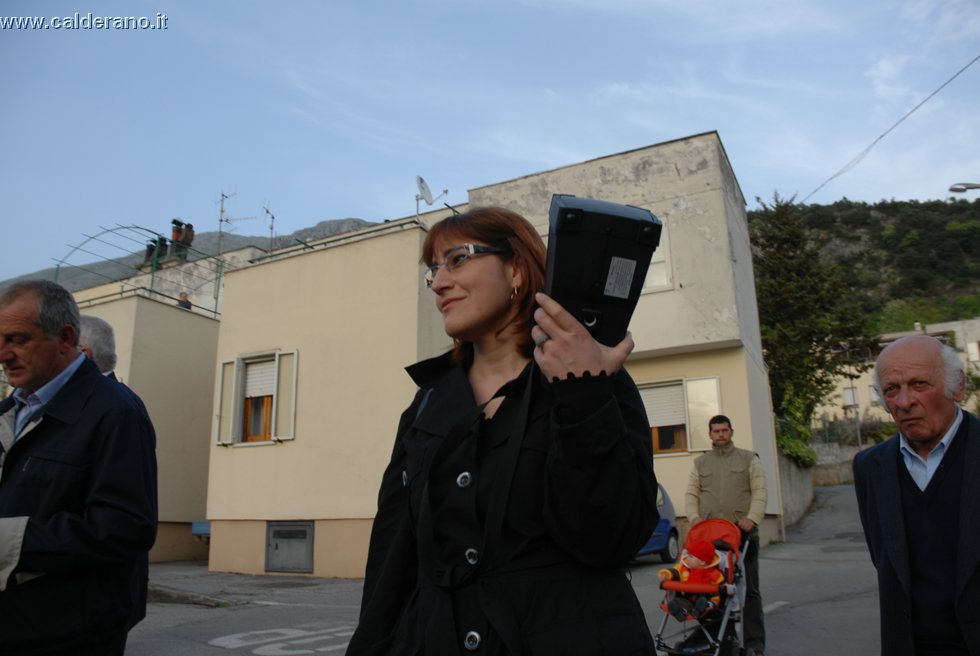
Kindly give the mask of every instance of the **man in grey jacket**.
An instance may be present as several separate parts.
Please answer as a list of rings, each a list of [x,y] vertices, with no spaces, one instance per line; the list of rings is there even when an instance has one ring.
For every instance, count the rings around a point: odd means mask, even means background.
[[[686,515],[691,526],[703,519],[714,517],[725,519],[738,525],[741,530],[743,543],[748,539],[744,561],[746,592],[743,633],[747,656],[764,656],[765,644],[764,618],[759,583],[758,560],[759,543],[758,526],[764,518],[767,499],[766,481],[758,455],[752,451],[736,448],[731,440],[734,433],[729,417],[718,414],[709,420],[709,435],[712,442],[712,450],[701,455],[694,461],[685,498]]]

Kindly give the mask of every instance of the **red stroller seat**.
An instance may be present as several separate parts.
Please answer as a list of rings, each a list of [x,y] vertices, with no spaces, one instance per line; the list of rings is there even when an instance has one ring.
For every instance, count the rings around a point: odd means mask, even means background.
[[[676,580],[664,580],[659,586],[668,593],[660,605],[666,615],[655,638],[657,648],[668,654],[711,654],[715,656],[739,653],[740,643],[736,626],[739,620],[744,589],[742,582],[742,557],[741,530],[733,523],[723,519],[712,518],[700,521],[690,529],[685,540],[685,549],[694,542],[703,540],[713,545],[719,557],[717,566],[724,576],[724,581],[717,584],[693,583]],[[665,641],[664,630],[672,617],[668,605],[675,595],[709,595],[720,600],[720,604],[703,615],[688,614],[682,619],[676,618],[683,628],[669,637],[682,636],[682,640],[672,647]]]

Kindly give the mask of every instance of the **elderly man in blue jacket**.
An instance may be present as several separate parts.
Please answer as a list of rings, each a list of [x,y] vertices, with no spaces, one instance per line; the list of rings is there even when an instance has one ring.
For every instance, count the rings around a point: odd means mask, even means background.
[[[878,389],[897,425],[898,434],[874,447],[858,454],[854,461],[855,486],[861,522],[878,576],[882,656],[980,656],[980,443],[980,421],[958,405],[965,397],[964,365],[954,350],[929,336],[919,335],[899,339],[881,351],[875,367]]]
[[[27,281],[9,287],[0,294],[0,363],[15,393],[0,402],[0,653],[25,655],[121,656],[129,629],[145,615],[146,558],[155,538],[157,519],[155,436],[151,423],[138,397],[105,376],[78,349],[79,311],[72,297],[63,287],[48,281]]]

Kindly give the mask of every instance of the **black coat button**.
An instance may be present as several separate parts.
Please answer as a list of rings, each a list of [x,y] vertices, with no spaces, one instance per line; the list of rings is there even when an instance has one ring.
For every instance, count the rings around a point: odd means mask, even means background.
[[[476,565],[479,561],[479,554],[477,550],[473,548],[470,548],[465,551],[464,555],[467,562],[471,565]]]
[[[475,631],[469,631],[465,636],[463,643],[466,650],[470,651],[474,651],[478,649],[481,643],[482,639],[479,633]]]
[[[456,483],[459,488],[466,488],[471,484],[472,480],[472,475],[468,472],[464,471],[457,476]]]

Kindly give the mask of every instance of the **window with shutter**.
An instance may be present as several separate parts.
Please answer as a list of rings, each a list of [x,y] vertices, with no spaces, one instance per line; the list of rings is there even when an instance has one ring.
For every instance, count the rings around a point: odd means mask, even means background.
[[[686,419],[683,387],[680,383],[648,388],[640,390],[651,427],[651,436],[654,453],[682,452],[687,450],[687,440]]]
[[[278,351],[273,353],[244,356],[235,360],[223,362],[219,371],[219,378],[215,404],[217,409],[216,424],[217,443],[224,445],[281,441],[294,439],[297,360],[297,351]]]
[[[717,377],[693,379],[639,389],[650,423],[654,454],[678,453],[711,448],[707,435],[707,423],[709,418],[720,413],[719,382]]]
[[[241,437],[242,442],[264,441],[271,439],[272,411],[276,374],[276,360],[245,363],[245,388],[242,421],[243,429]]]

